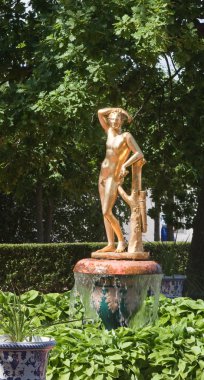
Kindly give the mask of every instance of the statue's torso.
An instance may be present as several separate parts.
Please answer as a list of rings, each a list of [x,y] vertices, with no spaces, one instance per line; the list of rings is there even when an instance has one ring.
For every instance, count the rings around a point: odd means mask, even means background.
[[[111,130],[108,130],[108,135],[106,145],[106,156],[103,162],[102,161],[100,176],[104,179],[108,178],[109,177],[113,177],[117,181],[119,180],[119,176],[121,169],[122,165],[124,164],[128,157],[130,153],[130,150],[127,144],[126,139],[126,133],[114,135],[112,134]]]

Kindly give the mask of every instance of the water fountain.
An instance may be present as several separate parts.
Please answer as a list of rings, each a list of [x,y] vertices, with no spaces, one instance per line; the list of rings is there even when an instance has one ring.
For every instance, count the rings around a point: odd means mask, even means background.
[[[80,260],[74,267],[75,283],[75,288],[80,295],[88,318],[95,318],[100,317],[107,329],[113,329],[120,326],[141,327],[154,321],[156,317],[162,276],[161,268],[158,263],[149,260],[149,253],[144,251],[142,241],[142,233],[147,230],[146,207],[146,192],[142,190],[142,167],[146,162],[139,147],[131,134],[127,132],[121,133],[121,126],[125,120],[131,122],[131,118],[126,111],[120,108],[107,108],[98,111],[99,120],[107,135],[107,145],[106,157],[102,164],[99,180],[99,188],[108,242],[107,246],[91,254],[91,258]],[[130,224],[130,237],[127,249],[120,225],[112,213],[112,209],[119,194],[130,207],[131,211]],[[130,196],[126,192],[122,186],[125,177],[128,173],[127,167],[132,167],[132,184]],[[116,250],[114,243],[114,233],[118,239],[118,245]],[[130,152],[134,153],[129,158]]]

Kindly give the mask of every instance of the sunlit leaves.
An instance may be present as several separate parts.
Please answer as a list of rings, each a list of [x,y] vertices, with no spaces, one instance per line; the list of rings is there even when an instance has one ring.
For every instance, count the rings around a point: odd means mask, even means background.
[[[118,35],[124,36],[124,38],[132,39],[135,44],[135,48],[139,57],[142,57],[146,62],[150,63],[158,59],[158,55],[168,50],[168,48],[170,41],[170,36],[168,35],[167,26],[171,21],[171,16],[173,15],[169,1],[165,2],[161,0],[154,1],[150,0],[148,1],[141,1],[136,5],[131,8],[131,14],[129,15],[125,14],[116,24],[116,31]]]
[[[185,298],[172,299],[160,298],[159,318],[154,326],[147,326],[137,331],[127,328],[121,328],[107,332],[99,323],[90,323],[82,324],[82,308],[78,305],[74,310],[77,321],[69,323],[69,293],[59,294],[55,293],[42,295],[35,291],[31,291],[21,295],[21,300],[28,309],[31,318],[36,317],[44,326],[40,333],[56,338],[57,347],[51,352],[47,376],[49,380],[67,379],[74,380],[118,379],[159,380],[193,380],[202,379],[204,364],[204,353],[203,349],[204,307],[203,301],[195,301]],[[50,322],[54,326],[46,327]],[[6,297],[11,299],[11,294]],[[0,300],[5,302],[5,297]]]

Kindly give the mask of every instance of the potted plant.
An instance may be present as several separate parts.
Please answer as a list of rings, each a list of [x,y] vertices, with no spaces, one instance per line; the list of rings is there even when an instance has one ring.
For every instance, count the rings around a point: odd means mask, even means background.
[[[0,336],[0,380],[45,380],[46,376],[46,369],[49,351],[55,346],[55,342],[52,338],[38,336],[42,330],[42,326],[36,326],[36,322],[35,318],[30,316],[28,307],[22,304],[20,296],[11,293],[7,296],[1,291],[1,298],[3,302],[0,303],[0,332],[4,334]]]
[[[161,285],[161,293],[165,295],[166,297],[171,298],[181,297],[183,293],[184,282],[186,278],[185,274],[185,257],[182,251],[182,243],[178,244],[173,243],[166,243],[164,242],[160,245],[162,249],[161,252],[162,261],[161,262],[162,269],[164,274]]]

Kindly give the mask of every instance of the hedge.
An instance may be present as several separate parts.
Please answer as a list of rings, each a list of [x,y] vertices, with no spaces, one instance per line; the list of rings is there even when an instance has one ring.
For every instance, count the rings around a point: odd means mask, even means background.
[[[77,261],[86,257],[90,257],[91,252],[96,250],[105,244],[103,243],[62,243],[58,244],[0,244],[0,288],[4,291],[10,291],[14,290],[20,292],[27,291],[31,289],[35,289],[45,293],[50,292],[62,292],[71,289],[74,281],[73,272],[73,268]],[[145,250],[150,252],[152,259],[157,261],[161,264],[163,271],[166,275],[177,274],[185,274],[190,244],[188,243],[144,243]]]

